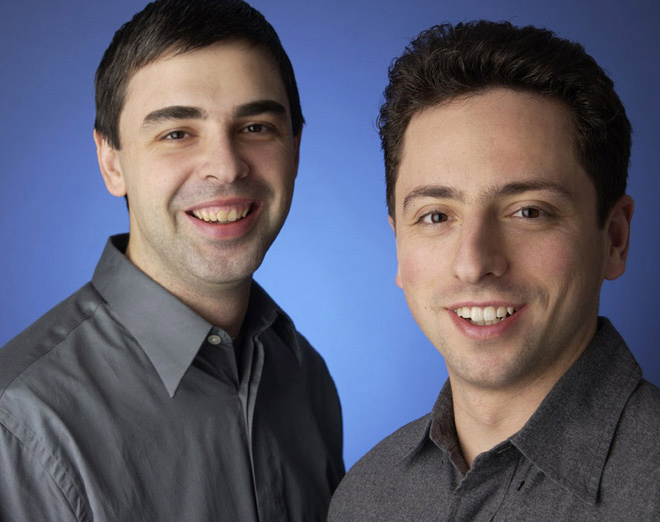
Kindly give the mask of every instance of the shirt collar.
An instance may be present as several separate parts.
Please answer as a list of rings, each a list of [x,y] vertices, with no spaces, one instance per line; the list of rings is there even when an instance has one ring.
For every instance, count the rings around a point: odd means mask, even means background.
[[[242,329],[245,338],[253,338],[258,337],[261,333],[272,327],[278,335],[282,337],[285,345],[291,349],[299,362],[302,362],[302,355],[295,327],[291,319],[254,279],[252,282],[249,302],[245,320]]]
[[[548,476],[587,502],[595,504],[598,498],[601,478],[619,420],[628,399],[642,378],[641,370],[625,343],[608,319],[600,317],[597,334],[581,356],[553,388],[523,428],[509,439],[514,446]],[[403,458],[412,459],[431,442],[445,451],[458,470],[463,473],[467,470],[459,447],[454,424],[451,386],[447,380],[427,421],[418,425],[418,430],[410,439],[413,443],[404,448]]]
[[[189,367],[212,326],[176,297],[150,278],[125,257],[124,253],[128,242],[128,234],[121,234],[109,239],[92,278],[92,283],[143,349],[158,373],[170,396],[173,397],[183,376]]]
[[[510,439],[515,446],[550,477],[589,503],[595,503],[598,498],[601,477],[618,423],[626,403],[642,377],[641,370],[623,340],[607,318],[600,318],[597,334],[582,355],[553,388],[523,428]]]
[[[143,349],[160,377],[170,396],[174,396],[181,381],[213,326],[176,297],[141,271],[124,255],[128,242],[128,234],[120,234],[109,239],[92,278],[92,283]],[[278,328],[300,361],[300,350],[292,321],[259,285],[253,281],[244,329],[245,335],[254,338],[270,327]]]
[[[452,463],[461,474],[465,474],[467,469],[457,437],[453,412],[453,397],[449,380],[447,380],[442,388],[431,412],[416,426],[416,430],[410,436],[411,443],[404,449],[402,460],[412,460],[430,445],[434,445],[446,453]]]

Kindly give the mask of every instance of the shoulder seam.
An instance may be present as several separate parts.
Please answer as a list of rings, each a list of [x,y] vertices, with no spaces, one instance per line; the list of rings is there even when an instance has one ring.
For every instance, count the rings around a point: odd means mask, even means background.
[[[38,361],[58,347],[61,343],[67,339],[70,334],[74,331],[82,324],[91,318],[95,314],[98,309],[104,302],[102,299],[90,312],[86,314],[67,331],[62,335],[63,336],[49,348],[33,360],[12,378],[0,391],[0,402],[5,393],[16,380]],[[98,293],[95,288],[94,291]]]

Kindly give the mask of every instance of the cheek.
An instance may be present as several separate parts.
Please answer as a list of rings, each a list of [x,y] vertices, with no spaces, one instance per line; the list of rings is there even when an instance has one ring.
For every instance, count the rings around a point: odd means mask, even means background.
[[[541,242],[527,242],[524,256],[517,258],[524,261],[528,269],[532,272],[552,278],[568,274],[574,265],[575,255],[574,249],[570,247],[560,238],[548,238]]]
[[[275,140],[259,143],[243,144],[238,146],[237,153],[247,162],[265,172],[290,172],[295,169],[296,161],[295,149],[293,140],[286,139],[285,141]]]
[[[529,241],[524,249],[524,255],[516,257],[516,263],[519,267],[524,264],[523,271],[529,279],[535,280],[546,289],[551,300],[553,295],[558,299],[580,291],[585,286],[589,285],[594,273],[598,273],[598,269],[595,256],[593,251],[594,245],[589,245],[589,238],[580,238],[576,236],[567,236],[563,234],[544,238],[543,241]]]
[[[296,176],[296,169],[295,158],[289,149],[281,147],[265,147],[261,149],[251,151],[251,156],[249,160],[248,159],[254,180],[267,186],[275,193],[280,195],[284,200],[289,201],[292,197]]]
[[[430,289],[438,285],[433,283],[442,278],[444,272],[442,260],[442,256],[439,256],[437,250],[430,248],[423,242],[405,241],[397,241],[398,274],[398,282],[404,290],[422,290],[426,288]]]

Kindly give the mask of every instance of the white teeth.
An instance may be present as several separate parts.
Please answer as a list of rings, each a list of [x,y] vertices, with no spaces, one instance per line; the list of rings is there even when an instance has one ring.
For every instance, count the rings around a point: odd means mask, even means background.
[[[463,307],[453,310],[460,317],[468,320],[473,324],[482,326],[495,324],[503,320],[514,313],[515,309],[511,307],[498,306],[497,308],[493,306],[488,306],[484,307]]]
[[[224,209],[221,209],[216,212],[207,209],[195,210],[191,212],[195,217],[206,222],[215,222],[222,223],[233,222],[246,217],[250,210],[250,206],[238,208],[232,208],[228,211]]]
[[[474,321],[479,322],[484,320],[484,312],[482,308],[474,307],[472,307],[471,312],[471,319]]]

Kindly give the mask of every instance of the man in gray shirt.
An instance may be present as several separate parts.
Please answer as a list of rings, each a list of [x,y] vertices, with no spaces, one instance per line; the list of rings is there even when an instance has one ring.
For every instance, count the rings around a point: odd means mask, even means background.
[[[116,33],[97,70],[95,138],[101,172],[110,194],[128,198],[130,234],[111,237],[90,282],[0,349],[0,518],[1,522],[54,521],[324,521],[331,494],[343,475],[341,414],[336,389],[321,357],[296,330],[290,319],[251,278],[288,214],[296,175],[303,119],[293,70],[274,30],[262,15],[240,0],[160,0],[149,5]]]
[[[507,23],[476,22],[434,27],[420,34],[392,65],[379,122],[385,158],[389,218],[396,238],[398,269],[396,279],[418,324],[445,359],[449,377],[430,415],[408,424],[376,446],[351,469],[332,499],[329,521],[358,521],[659,521],[660,513],[660,390],[643,379],[640,367],[610,322],[597,314],[602,281],[619,277],[625,269],[634,201],[625,193],[632,129],[610,79],[581,46],[534,27],[516,28]]]

